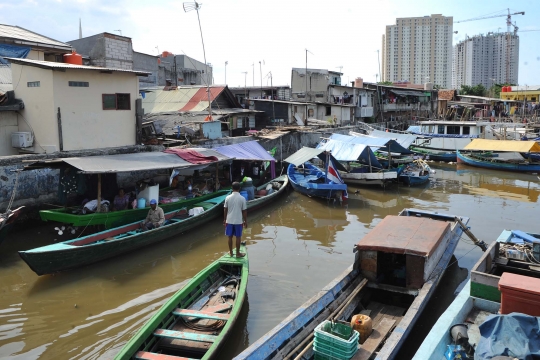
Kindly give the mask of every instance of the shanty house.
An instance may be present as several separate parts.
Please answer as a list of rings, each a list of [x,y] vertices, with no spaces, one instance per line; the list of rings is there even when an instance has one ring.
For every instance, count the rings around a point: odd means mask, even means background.
[[[21,110],[18,125],[19,131],[28,134],[27,141],[16,145],[21,153],[50,153],[58,151],[81,150],[136,145],[136,100],[139,94],[137,75],[143,76],[147,73],[137,71],[34,60],[9,58],[14,79],[19,79],[14,86],[15,96],[25,102],[25,109]]]

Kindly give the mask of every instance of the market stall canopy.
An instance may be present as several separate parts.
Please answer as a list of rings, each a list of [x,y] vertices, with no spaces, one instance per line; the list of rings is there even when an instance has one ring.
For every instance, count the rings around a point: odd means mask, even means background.
[[[392,139],[399,143],[399,144],[405,148],[409,148],[410,145],[417,139],[416,135],[388,132],[378,130],[374,130],[368,135],[361,134],[351,131],[348,133],[352,136],[361,137],[372,137],[381,138]]]
[[[143,153],[136,153],[113,155],[98,156],[78,157],[41,161],[25,166],[23,170],[29,170],[41,168],[58,168],[69,165],[77,169],[82,173],[92,174],[126,172],[178,168],[176,169],[200,168],[201,164],[194,164],[185,160],[174,154],[169,154],[161,152],[145,152]],[[234,160],[210,149],[198,148],[191,148],[205,156],[215,156],[218,160],[212,163]],[[211,165],[209,163],[204,165]]]
[[[259,161],[271,161],[276,162],[275,158],[271,155],[256,141],[250,141],[236,144],[221,146],[212,149],[215,151],[228,157],[233,158],[236,160]]]
[[[330,139],[340,141],[345,143],[354,144],[368,145],[372,148],[379,148],[384,151],[395,153],[406,154],[411,154],[412,152],[398,143],[396,140],[390,139],[371,137],[358,137],[346,135],[336,134],[332,134]]]
[[[540,152],[540,144],[535,141],[528,141],[506,140],[495,140],[477,139],[473,139],[468,145],[464,147],[464,150],[492,151],[517,152]]]
[[[299,150],[287,158],[283,160],[283,161],[287,162],[296,166],[298,166],[312,159],[325,151],[324,149],[315,149],[307,147],[303,147],[303,148]]]
[[[318,144],[317,149],[322,149],[331,152],[332,156],[339,161],[358,161],[365,164],[370,164],[373,166],[382,168],[375,155],[368,145],[358,144],[351,144],[333,140],[328,140]]]

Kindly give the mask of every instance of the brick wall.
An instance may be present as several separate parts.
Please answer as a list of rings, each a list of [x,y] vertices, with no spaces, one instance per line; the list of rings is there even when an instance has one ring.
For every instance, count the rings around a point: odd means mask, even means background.
[[[124,69],[129,70],[133,70],[133,53],[131,39],[117,36],[109,34],[105,34],[105,47],[106,67]]]

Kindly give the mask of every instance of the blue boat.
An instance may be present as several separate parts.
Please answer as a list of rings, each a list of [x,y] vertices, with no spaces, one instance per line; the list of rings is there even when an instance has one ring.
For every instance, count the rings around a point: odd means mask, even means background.
[[[432,170],[431,170],[429,166],[424,160],[418,159],[411,164],[404,167],[400,173],[398,179],[407,185],[412,186],[417,186],[425,184],[429,182],[429,177]]]
[[[535,162],[531,159],[527,160],[517,153],[540,153],[540,144],[534,141],[495,140],[475,139],[462,150],[457,151],[457,159],[458,163],[463,163],[472,166],[498,170],[521,172],[540,172],[540,162]],[[512,156],[513,153],[518,156]]]
[[[269,360],[286,359],[341,358],[339,346],[322,347],[313,331],[327,320],[349,324],[354,313],[371,317],[373,331],[362,331],[360,339],[363,344],[354,349],[354,358],[367,359],[373,357],[377,360],[396,358],[397,353],[409,336],[414,336],[412,329],[440,281],[447,267],[462,234],[469,219],[461,216],[462,226],[455,216],[414,209],[405,209],[397,216],[388,216],[355,245],[355,261],[352,265],[309,300],[293,312],[289,316],[236,357],[235,360]]]
[[[341,200],[347,197],[347,186],[340,177],[338,170],[346,171],[346,169],[325,150],[304,147],[283,161],[290,163],[287,169],[287,174],[292,187],[297,191],[308,196],[312,196],[327,199],[336,199]],[[325,161],[326,171],[321,169],[314,165],[308,161],[319,156]]]

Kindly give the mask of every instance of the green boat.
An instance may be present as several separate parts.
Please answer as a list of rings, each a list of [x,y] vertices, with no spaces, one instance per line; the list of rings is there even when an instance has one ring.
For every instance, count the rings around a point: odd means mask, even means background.
[[[141,209],[129,209],[125,210],[101,213],[80,214],[75,212],[80,208],[76,207],[72,207],[39,211],[42,221],[54,221],[67,224],[78,227],[82,227],[92,225],[104,225],[106,229],[112,228],[127,224],[144,219],[150,208],[149,206]],[[195,204],[214,197],[218,194],[227,194],[230,190],[221,190],[216,193],[212,193],[198,197],[189,199],[185,199],[175,202],[159,204],[165,212],[175,211],[184,207],[189,207]]]
[[[198,197],[199,202],[183,209],[165,214],[166,221],[161,227],[150,230],[143,231],[140,221],[79,238],[24,251],[19,251],[19,255],[29,266],[35,272],[39,275],[47,274],[74,268],[93,263],[155,243],[170,237],[198,227],[223,214],[223,204],[230,191],[215,193],[213,198],[207,198],[203,201]]]
[[[224,255],[201,271],[184,287],[174,294],[170,300],[138,331],[116,356],[116,360],[132,359],[163,360],[170,360],[205,359],[217,358],[219,348],[231,330],[239,315],[246,293],[248,278],[248,258],[245,245],[241,245],[241,251],[247,255],[242,258],[232,257],[228,254]]]

